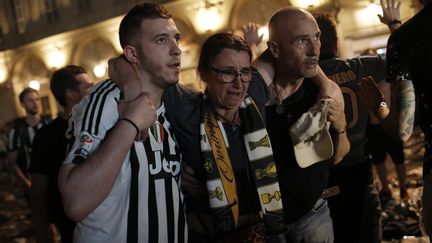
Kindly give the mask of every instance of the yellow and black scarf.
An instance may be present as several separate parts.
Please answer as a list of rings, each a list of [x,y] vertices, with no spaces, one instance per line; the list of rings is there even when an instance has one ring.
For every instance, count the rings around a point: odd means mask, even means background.
[[[237,228],[239,213],[236,183],[231,161],[228,153],[229,143],[225,131],[221,122],[217,118],[213,109],[206,98],[204,98],[200,128],[201,142],[201,148],[203,163],[207,176],[206,180],[210,206],[217,232],[227,232]],[[240,106],[239,111],[239,116],[241,120],[241,128],[247,153],[249,160],[251,170],[252,169],[262,211],[262,216],[267,232],[279,232],[283,230],[284,226],[282,201],[272,149],[268,134],[263,120],[255,103],[251,97],[246,97]]]

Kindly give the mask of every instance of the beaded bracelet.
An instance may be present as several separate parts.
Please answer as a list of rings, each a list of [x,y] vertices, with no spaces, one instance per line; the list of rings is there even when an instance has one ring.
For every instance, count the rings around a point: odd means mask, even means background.
[[[136,130],[137,132],[137,136],[140,132],[140,131],[137,125],[131,120],[127,118],[123,117],[124,118],[119,118],[119,121],[122,120],[127,122],[133,126]]]
[[[396,24],[401,24],[402,23],[401,20],[397,19],[395,19],[391,20],[388,24],[388,26],[392,26]]]

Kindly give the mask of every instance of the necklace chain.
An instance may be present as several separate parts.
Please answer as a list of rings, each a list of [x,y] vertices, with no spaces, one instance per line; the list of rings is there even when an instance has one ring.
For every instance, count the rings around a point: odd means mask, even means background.
[[[276,113],[283,115],[285,112],[285,108],[282,103],[283,101],[282,95],[279,92],[277,85],[275,81],[273,81],[273,85],[275,92],[275,97]]]
[[[277,105],[281,105],[282,103],[282,98],[280,93],[279,92],[278,87],[277,89],[277,85],[274,81],[273,83],[273,85],[275,92],[275,104]]]
[[[218,112],[215,109],[215,111],[219,118],[220,118],[224,121],[230,124],[236,124],[238,125],[240,121],[239,118],[238,114],[238,110],[235,112],[233,118],[231,120],[226,118],[226,117],[222,115]]]

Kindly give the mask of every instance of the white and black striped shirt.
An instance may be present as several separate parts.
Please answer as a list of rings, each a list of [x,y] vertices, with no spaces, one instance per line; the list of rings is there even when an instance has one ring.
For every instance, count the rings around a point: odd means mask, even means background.
[[[29,125],[26,121],[24,117],[16,120],[14,125],[10,132],[9,137],[9,146],[8,151],[18,151],[17,159],[17,163],[20,168],[25,175],[28,176],[28,171],[30,164],[30,157],[32,142],[38,129],[47,124],[51,122],[51,120],[49,117],[43,116],[39,122],[39,123],[34,126]]]
[[[143,142],[135,142],[125,159],[116,181],[108,197],[85,219],[77,224],[74,235],[74,242],[180,242],[187,242],[187,228],[182,195],[180,189],[180,165],[181,157],[172,132],[171,126],[165,117],[165,108],[163,103],[157,112],[158,119],[149,130],[149,137]],[[70,119],[69,134],[73,134],[75,140],[64,163],[81,163],[97,149],[109,131],[117,122],[119,117],[117,108],[121,93],[113,81],[107,80],[94,87],[89,95],[75,107]]]

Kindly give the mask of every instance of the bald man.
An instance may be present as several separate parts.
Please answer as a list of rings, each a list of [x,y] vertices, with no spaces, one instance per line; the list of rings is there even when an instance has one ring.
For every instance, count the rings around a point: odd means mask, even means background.
[[[300,117],[304,113],[315,104],[320,94],[320,88],[310,79],[322,73],[318,65],[320,50],[320,31],[314,18],[310,13],[293,7],[288,7],[280,10],[273,15],[269,23],[270,37],[268,43],[268,50],[254,62],[260,74],[255,78],[272,82],[270,86],[271,98],[266,107],[267,127],[272,144],[280,183],[287,229],[284,233],[284,237],[287,242],[333,242],[333,232],[332,223],[327,204],[325,190],[328,182],[329,166],[340,161],[349,150],[349,144],[345,130],[346,125],[342,92],[333,81],[330,86],[332,98],[327,119],[331,124],[330,131],[334,145],[334,154],[330,159],[315,163],[305,168],[299,167],[295,156],[292,142],[288,130]]]

